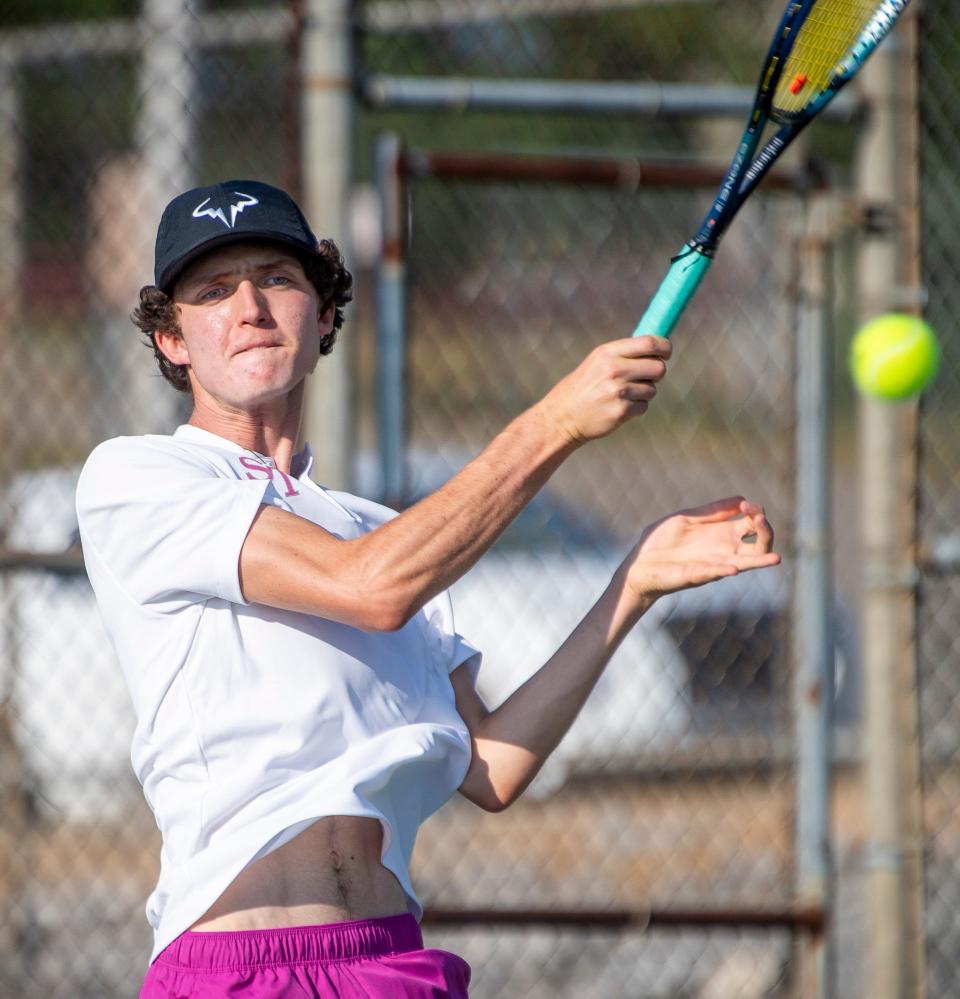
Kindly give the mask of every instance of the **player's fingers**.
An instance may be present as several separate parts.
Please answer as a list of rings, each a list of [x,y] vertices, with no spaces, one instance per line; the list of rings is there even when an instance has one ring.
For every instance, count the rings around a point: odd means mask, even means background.
[[[636,402],[627,401],[627,405],[624,407],[620,422],[624,423],[636,416],[642,416],[650,407],[650,399],[641,399]]]
[[[661,357],[646,357],[632,363],[629,368],[630,381],[639,382],[659,382],[667,372],[667,362]]]
[[[649,402],[654,398],[657,392],[656,386],[651,382],[641,381],[643,382],[628,382],[620,388],[619,394],[620,398],[630,402]]]
[[[639,359],[623,359],[616,369],[617,376],[629,381],[637,382],[642,381],[657,381],[662,380],[667,370],[666,360],[659,358],[644,357]]]
[[[778,553],[768,552],[769,553],[746,554],[739,554],[731,556],[727,559],[727,562],[736,566],[739,571],[748,571],[752,569],[771,567],[780,564],[782,558]]]
[[[772,526],[763,514],[749,518],[753,529],[740,536],[742,542],[755,544],[758,550],[767,552],[772,549],[774,541],[774,532]]]
[[[720,499],[692,508],[681,511],[684,516],[700,523],[714,523],[728,521],[743,514],[741,507],[744,502],[743,496],[733,496]]]
[[[668,359],[672,354],[672,343],[669,339],[654,335],[643,335],[636,337],[624,338],[608,342],[606,346],[618,356],[628,358],[652,356]]]
[[[746,522],[741,526],[740,542],[755,546],[755,551],[766,552],[773,548],[774,534],[773,527],[767,519],[763,507],[758,504],[745,500],[741,505],[741,511],[745,516]]]

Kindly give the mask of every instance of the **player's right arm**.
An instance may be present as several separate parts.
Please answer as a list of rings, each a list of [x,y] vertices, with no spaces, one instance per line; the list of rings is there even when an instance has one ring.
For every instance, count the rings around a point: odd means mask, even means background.
[[[379,528],[354,540],[339,540],[313,523],[274,507],[261,507],[246,537],[239,558],[240,586],[247,601],[313,614],[369,630],[398,629],[429,600],[463,575],[491,545],[561,464],[581,444],[607,435],[624,423],[645,412],[666,369],[671,343],[660,337],[638,337],[603,343],[535,405],[512,422],[470,463],[441,488]]]

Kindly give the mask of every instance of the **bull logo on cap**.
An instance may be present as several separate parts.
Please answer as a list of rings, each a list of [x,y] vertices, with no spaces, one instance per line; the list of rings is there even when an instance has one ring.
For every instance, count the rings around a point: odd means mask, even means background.
[[[214,219],[219,219],[227,228],[233,229],[237,215],[243,212],[245,208],[258,204],[258,199],[238,191],[233,191],[241,200],[230,204],[230,219],[228,220],[222,208],[205,207],[211,200],[210,196],[194,208],[192,215],[196,220],[206,216]]]

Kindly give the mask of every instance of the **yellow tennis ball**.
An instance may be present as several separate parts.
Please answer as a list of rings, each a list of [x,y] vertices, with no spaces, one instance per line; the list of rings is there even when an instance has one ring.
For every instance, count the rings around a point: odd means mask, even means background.
[[[939,367],[940,349],[936,337],[928,324],[918,317],[902,314],[884,314],[868,322],[859,329],[850,345],[849,365],[854,382],[863,393],[884,400],[902,400],[918,394],[932,381]]]

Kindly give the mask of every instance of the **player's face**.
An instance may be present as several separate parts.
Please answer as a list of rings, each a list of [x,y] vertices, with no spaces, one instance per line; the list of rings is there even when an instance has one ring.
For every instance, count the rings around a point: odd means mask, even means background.
[[[332,329],[333,307],[321,315],[318,297],[296,257],[275,243],[238,243],[207,254],[187,269],[173,290],[181,325],[181,346],[187,357],[195,392],[202,391],[231,407],[246,409],[286,395],[312,371],[318,361],[320,336]]]

